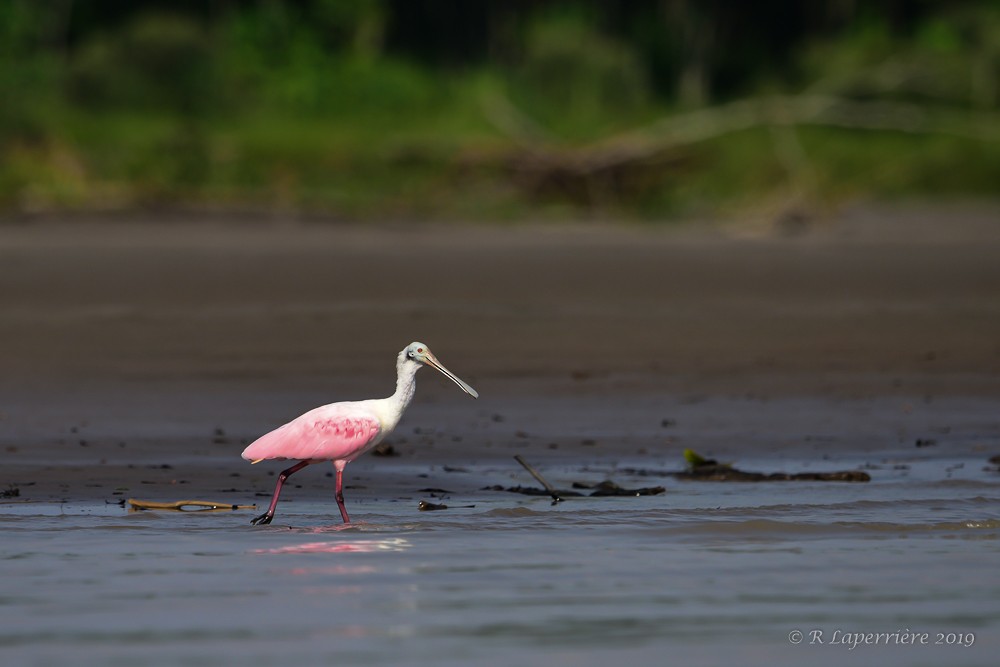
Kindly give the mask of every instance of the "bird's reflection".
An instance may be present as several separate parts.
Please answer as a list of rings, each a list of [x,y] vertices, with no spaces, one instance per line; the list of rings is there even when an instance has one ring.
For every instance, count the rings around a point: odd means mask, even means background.
[[[383,538],[381,539],[368,539],[345,541],[315,541],[264,549],[255,549],[251,553],[260,554],[300,554],[323,553],[346,553],[350,552],[367,553],[383,551],[394,552],[404,551],[412,546],[408,540],[401,538]]]

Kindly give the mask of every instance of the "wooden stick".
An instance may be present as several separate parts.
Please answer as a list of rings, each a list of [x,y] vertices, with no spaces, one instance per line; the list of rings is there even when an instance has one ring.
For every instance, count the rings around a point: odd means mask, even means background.
[[[944,134],[980,141],[1000,141],[1000,115],[986,111],[968,111],[930,105],[884,101],[857,101],[844,97],[817,94],[783,95],[742,99],[717,106],[666,116],[648,125],[577,148],[554,145],[543,131],[526,125],[523,114],[501,92],[493,91],[484,100],[487,120],[520,144],[520,153],[515,156],[514,166],[521,170],[547,173],[561,170],[578,177],[596,174],[625,165],[652,159],[684,147],[739,131],[758,127],[814,125],[852,129],[892,131],[916,134]]]
[[[561,502],[564,500],[559,495],[555,488],[550,485],[541,475],[537,470],[529,464],[519,455],[515,455],[514,459],[518,462],[546,489],[553,499],[554,503]]]
[[[201,507],[211,510],[233,510],[256,509],[257,505],[238,505],[227,503],[197,500],[185,500],[170,502],[163,502],[147,501],[135,499],[129,499],[128,502],[132,509],[141,510],[178,510],[183,511],[183,508],[189,506]]]

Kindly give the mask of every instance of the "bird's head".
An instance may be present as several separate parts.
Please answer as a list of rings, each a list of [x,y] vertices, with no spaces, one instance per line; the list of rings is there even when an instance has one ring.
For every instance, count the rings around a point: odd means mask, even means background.
[[[478,393],[469,385],[448,370],[435,356],[425,344],[418,342],[413,342],[400,352],[400,361],[403,363],[415,363],[421,365],[427,365],[437,370],[457,384],[463,390],[474,398],[478,398]]]

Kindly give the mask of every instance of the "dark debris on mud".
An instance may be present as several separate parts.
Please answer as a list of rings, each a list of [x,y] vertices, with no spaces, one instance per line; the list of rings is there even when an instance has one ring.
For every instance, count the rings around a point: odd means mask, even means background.
[[[868,482],[872,480],[868,473],[858,470],[823,472],[807,472],[795,473],[779,472],[767,473],[752,471],[744,471],[725,464],[710,464],[692,467],[687,470],[676,471],[627,468],[620,472],[637,476],[648,476],[671,477],[682,480],[691,481],[734,482],[811,481],[840,482]]]
[[[560,489],[556,490],[559,497],[600,497],[623,496],[638,496],[657,495],[665,493],[665,488],[661,486],[636,488],[624,488],[614,482],[606,480],[595,485],[588,485],[581,483],[573,483],[574,489],[593,489],[589,494],[578,490],[566,490]],[[542,488],[521,486],[507,487],[500,485],[494,485],[482,488],[482,490],[503,491],[534,496],[546,496],[551,495],[550,491]]]

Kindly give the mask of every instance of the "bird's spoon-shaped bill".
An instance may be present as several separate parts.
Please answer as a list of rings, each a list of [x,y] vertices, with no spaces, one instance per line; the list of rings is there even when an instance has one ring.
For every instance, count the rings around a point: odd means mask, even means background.
[[[425,357],[426,363],[437,370],[457,384],[460,388],[474,398],[479,398],[478,392],[450,371],[428,351]]]

